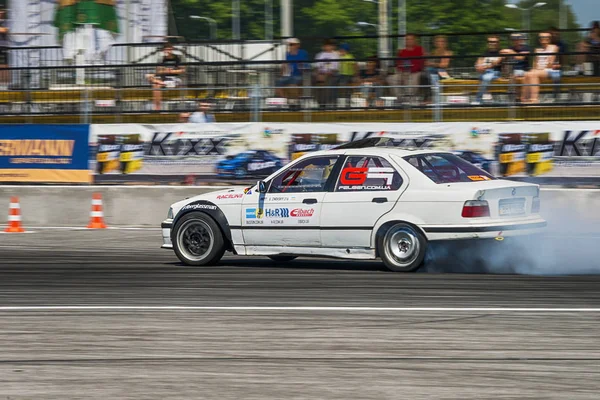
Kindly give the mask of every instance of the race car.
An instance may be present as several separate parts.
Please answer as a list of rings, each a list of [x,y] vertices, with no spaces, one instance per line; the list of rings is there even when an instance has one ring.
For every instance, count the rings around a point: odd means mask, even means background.
[[[380,258],[388,269],[400,272],[413,271],[423,265],[428,246],[435,241],[495,239],[540,233],[547,223],[540,215],[540,191],[537,185],[498,179],[451,153],[432,150],[405,150],[397,148],[361,146],[351,143],[333,150],[314,152],[303,156],[250,187],[221,190],[180,201],[170,206],[167,218],[162,224],[163,248],[173,249],[180,261],[187,265],[200,266],[217,264],[226,250],[240,256],[267,256],[279,262],[289,261],[299,256],[316,256],[363,260]]]
[[[467,161],[489,173],[492,173],[492,160],[487,159],[481,154],[477,152],[473,151],[465,150],[467,151],[454,151],[453,153],[457,155]]]
[[[250,150],[233,156],[229,156],[217,163],[217,176],[224,176],[240,178],[266,176],[280,168],[283,164],[280,158],[265,150]]]

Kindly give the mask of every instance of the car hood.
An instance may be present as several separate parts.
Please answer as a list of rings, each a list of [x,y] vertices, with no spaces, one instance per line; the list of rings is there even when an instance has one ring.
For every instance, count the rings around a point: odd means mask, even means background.
[[[186,205],[198,201],[208,201],[218,206],[223,205],[241,204],[245,193],[246,187],[237,187],[228,189],[215,191],[188,198],[172,204],[171,206],[175,215]]]

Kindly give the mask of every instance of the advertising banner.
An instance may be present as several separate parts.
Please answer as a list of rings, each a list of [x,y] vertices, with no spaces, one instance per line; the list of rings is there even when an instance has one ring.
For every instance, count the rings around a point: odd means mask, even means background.
[[[192,175],[212,177],[249,178],[266,176],[283,165],[310,152],[330,149],[347,142],[373,137],[391,137],[395,146],[414,149],[436,149],[453,152],[483,169],[498,176],[600,176],[600,123],[592,121],[553,122],[525,122],[503,123],[497,122],[413,123],[243,123],[128,125],[93,125],[91,129],[92,167],[98,174]]]
[[[91,174],[88,167],[88,159],[89,125],[0,125],[0,182],[33,182],[74,183],[89,183],[91,179]]]

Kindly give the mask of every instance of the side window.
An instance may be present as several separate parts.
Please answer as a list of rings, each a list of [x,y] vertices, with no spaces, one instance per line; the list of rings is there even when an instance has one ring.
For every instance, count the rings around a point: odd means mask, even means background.
[[[270,193],[288,193],[311,192],[319,192],[324,191],[326,183],[335,164],[339,156],[332,157],[316,157],[307,159],[290,167],[272,180],[269,190]]]
[[[342,168],[336,187],[336,191],[387,191],[398,190],[402,184],[402,179],[400,175],[385,158],[373,156],[354,156],[348,158]]]

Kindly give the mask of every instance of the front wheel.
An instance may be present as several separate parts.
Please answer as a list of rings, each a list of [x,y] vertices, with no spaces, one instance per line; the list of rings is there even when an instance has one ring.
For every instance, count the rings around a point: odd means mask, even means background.
[[[173,247],[176,254],[180,261],[187,265],[196,266],[200,266],[213,265],[219,262],[225,251],[225,242],[221,230],[213,219],[204,213],[197,212],[193,212],[183,216],[175,225],[173,231]]]
[[[417,270],[422,264],[425,257],[427,242],[425,238],[417,229],[410,225],[405,223],[396,223],[389,228],[378,241],[378,252],[386,267],[392,271],[397,272],[409,272]]]

